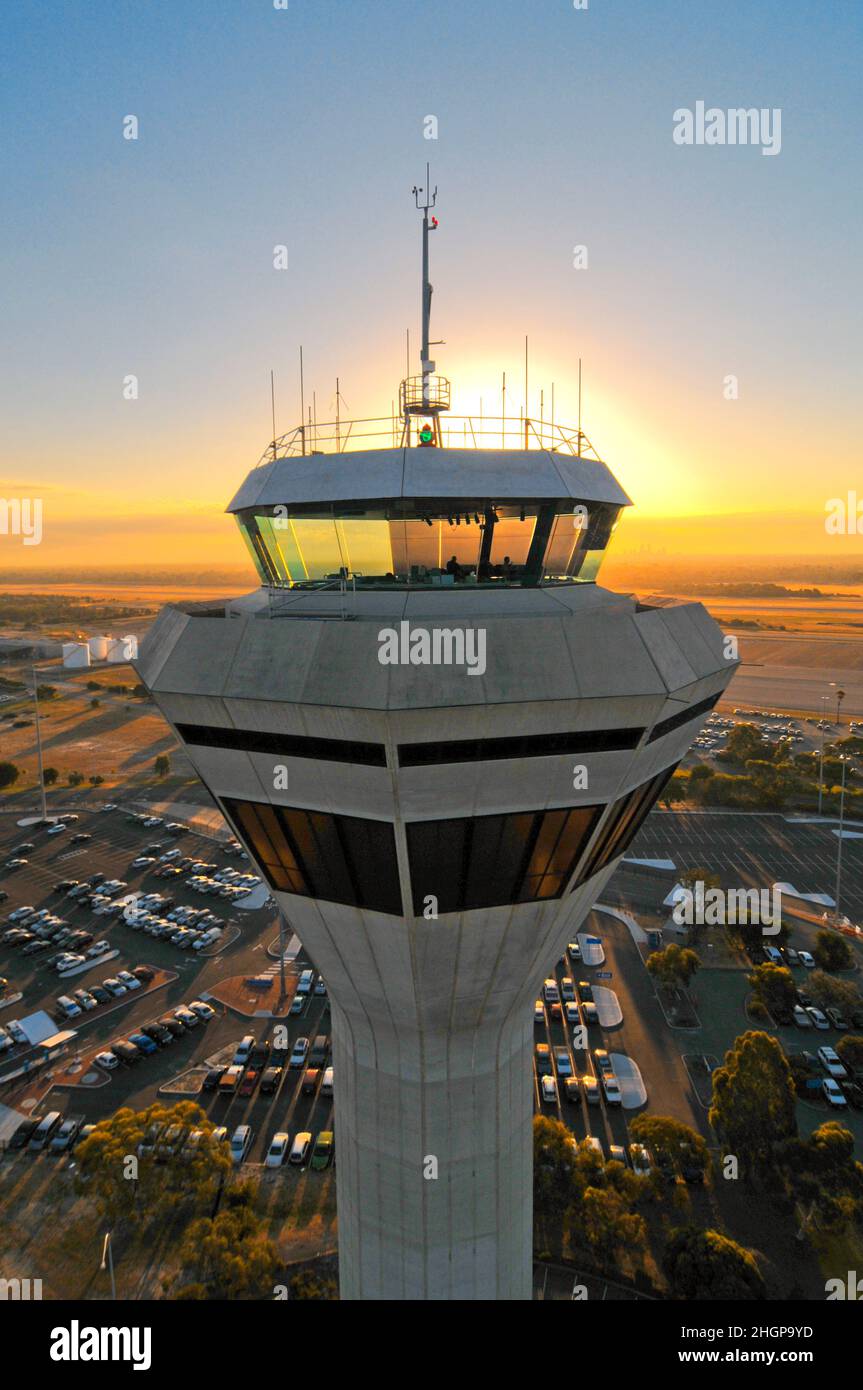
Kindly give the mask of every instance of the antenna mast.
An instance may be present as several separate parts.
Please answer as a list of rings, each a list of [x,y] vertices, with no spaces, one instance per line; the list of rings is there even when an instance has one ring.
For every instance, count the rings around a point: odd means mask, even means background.
[[[437,187],[431,191],[429,166],[427,162],[426,171],[426,183],[424,189],[415,186],[413,190],[417,208],[423,212],[422,233],[422,295],[421,308],[422,342],[421,346],[422,402],[423,406],[427,411],[431,402],[430,393],[430,377],[436,364],[430,359],[429,329],[430,325],[430,313],[433,288],[429,280],[429,248],[428,243],[429,229],[434,230],[438,226],[436,217],[429,218],[430,209],[435,207],[437,195]],[[424,201],[419,201],[422,194]]]
[[[400,391],[400,407],[404,420],[404,442],[410,443],[411,427],[411,416],[423,415],[431,418],[431,422],[423,424],[419,430],[419,444],[440,446],[442,439],[438,413],[449,408],[450,398],[449,381],[434,375],[436,365],[430,356],[430,317],[433,288],[429,279],[429,232],[437,229],[438,223],[431,210],[436,206],[437,188],[430,185],[429,164],[426,165],[426,185],[412,187],[416,208],[422,212],[422,257],[420,378],[407,376],[402,383]]]

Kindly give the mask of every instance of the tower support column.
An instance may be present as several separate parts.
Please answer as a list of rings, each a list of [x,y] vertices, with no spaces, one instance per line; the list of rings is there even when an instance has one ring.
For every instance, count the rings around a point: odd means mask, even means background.
[[[521,1009],[517,1020],[424,1034],[394,1028],[390,1018],[376,1020],[360,1013],[347,1015],[333,999],[333,1056],[338,1095],[335,1116],[341,1298],[361,1300],[530,1300],[532,1291],[532,1017]]]

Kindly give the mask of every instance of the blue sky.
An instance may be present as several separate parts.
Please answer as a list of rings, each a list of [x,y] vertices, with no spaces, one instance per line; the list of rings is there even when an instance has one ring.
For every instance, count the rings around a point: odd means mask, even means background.
[[[403,372],[405,327],[418,342],[418,219],[409,193],[429,158],[440,195],[433,249],[434,336],[447,339],[437,355],[464,409],[495,407],[501,369],[520,382],[523,334],[531,334],[532,379],[573,409],[578,355],[585,357],[585,427],[647,513],[816,508],[851,476],[859,397],[859,85],[863,24],[858,3],[653,3],[594,0],[581,12],[567,0],[489,3],[292,0],[284,13],[269,0],[6,2],[3,13],[2,153],[5,352],[0,388],[4,478],[55,494],[55,555],[62,558],[103,517],[139,516],[141,538],[159,533],[159,516],[198,513],[197,526],[228,498],[269,439],[269,370],[275,368],[280,429],[297,422],[296,345],[304,343],[307,387],[327,417],[337,374],[352,414],[387,412]],[[755,148],[677,148],[671,138],[673,110],[704,99],[708,105],[782,108],[782,154],[768,159]],[[730,410],[719,385],[727,372],[740,375],[740,398]],[[140,399],[124,402],[120,385],[127,372],[139,376]],[[122,118],[132,112],[141,122],[138,141],[122,140]],[[589,271],[572,270],[572,245],[588,245]],[[272,247],[288,244],[289,271],[272,270]],[[439,139],[422,139],[425,115],[438,116]],[[51,563],[50,531],[39,562]]]

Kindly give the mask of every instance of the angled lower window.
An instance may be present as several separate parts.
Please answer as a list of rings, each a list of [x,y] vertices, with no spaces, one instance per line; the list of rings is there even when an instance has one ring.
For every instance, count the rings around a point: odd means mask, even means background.
[[[414,912],[421,916],[428,895],[437,898],[439,913],[528,902],[560,897],[603,808],[595,805],[553,810],[518,812],[498,815],[413,822],[406,826]]]
[[[678,764],[674,764],[646,782],[626,793],[613,804],[607,819],[600,830],[596,841],[579,873],[576,888],[627,850]]]
[[[236,833],[246,841],[270,886],[276,890],[401,916],[402,909],[393,826],[388,822],[254,802],[223,798],[222,805]]]

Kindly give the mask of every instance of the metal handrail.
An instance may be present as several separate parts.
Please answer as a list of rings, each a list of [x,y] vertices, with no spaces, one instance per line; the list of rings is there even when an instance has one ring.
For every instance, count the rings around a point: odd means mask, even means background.
[[[439,417],[439,447],[470,447],[489,450],[528,449],[544,450],[602,461],[584,431],[545,420],[521,416],[503,417],[447,414]],[[272,441],[256,466],[261,467],[279,458],[350,452],[370,448],[391,449],[397,439],[400,447],[423,447],[419,437],[424,417],[417,415],[393,416],[309,423],[295,428]],[[467,443],[468,435],[474,444]]]

